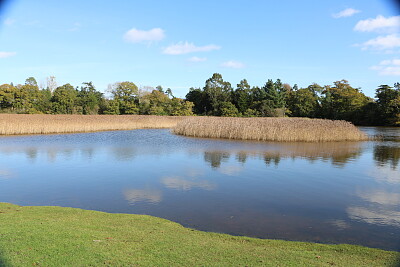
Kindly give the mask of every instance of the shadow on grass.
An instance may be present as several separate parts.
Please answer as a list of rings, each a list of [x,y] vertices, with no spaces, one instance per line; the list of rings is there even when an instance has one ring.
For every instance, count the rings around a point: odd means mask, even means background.
[[[4,257],[1,251],[0,252],[0,267],[10,267],[11,265]]]

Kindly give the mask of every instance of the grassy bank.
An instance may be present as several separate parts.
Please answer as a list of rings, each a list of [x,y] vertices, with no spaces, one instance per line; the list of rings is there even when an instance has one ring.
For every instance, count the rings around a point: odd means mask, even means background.
[[[170,128],[175,126],[177,123],[185,117],[138,115],[47,115],[25,114],[0,114],[0,135],[36,134],[72,133],[77,132],[89,132],[113,130],[126,130],[150,128]]]
[[[369,138],[351,123],[344,121],[336,121],[321,119],[295,118],[227,118],[213,117],[191,118],[189,117],[179,122],[173,129],[173,133],[177,134],[195,137],[236,139],[241,140],[248,140],[288,142],[313,142],[336,141],[357,141],[366,140]]]
[[[349,245],[330,245],[272,240],[265,240],[243,237],[236,237],[224,234],[208,233],[185,228],[178,224],[163,219],[141,215],[113,214],[69,208],[51,207],[23,207],[0,202],[0,266],[98,266],[102,265],[119,266],[155,266],[195,266],[204,265],[227,266],[366,266],[394,266],[400,263],[398,259],[400,253]]]

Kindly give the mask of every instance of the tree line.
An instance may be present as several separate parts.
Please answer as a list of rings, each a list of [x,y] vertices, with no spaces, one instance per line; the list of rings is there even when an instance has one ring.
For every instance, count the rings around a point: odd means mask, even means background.
[[[346,120],[358,125],[381,125],[400,126],[400,83],[396,83],[392,86],[386,85],[380,85],[375,91],[375,99],[368,97],[358,88],[354,88],[345,80],[336,81],[331,85],[321,86],[314,83],[305,88],[300,88],[296,85],[292,86],[278,79],[274,81],[270,79],[262,86],[250,86],[245,78],[234,87],[228,82],[223,79],[221,74],[215,73],[207,80],[203,88],[191,88],[184,99],[174,97],[171,89],[164,90],[162,86],[139,88],[132,82],[119,82],[109,85],[109,92],[112,97],[105,97],[103,93],[96,90],[92,82],[84,82],[79,88],[68,84],[57,86],[54,77],[48,77],[47,86],[39,86],[33,77],[29,77],[23,85],[6,84],[0,85],[0,112],[5,113],[79,114],[129,114],[187,116],[193,115],[259,117],[281,117],[285,116],[296,117],[322,118],[338,120]]]
[[[106,98],[103,93],[97,90],[92,82],[85,82],[79,87],[74,88],[71,84],[65,84],[58,87],[54,81],[54,77],[48,80],[47,86],[43,88],[39,88],[36,81],[33,77],[29,77],[23,85],[4,84],[0,86],[0,112],[5,113],[48,114],[81,114],[85,115],[104,114],[114,115],[125,114],[186,116],[192,115],[193,103],[173,96],[171,89],[167,89],[165,92],[161,86],[157,86],[153,91],[148,88],[140,89],[132,82],[119,82],[109,85],[110,98]]]

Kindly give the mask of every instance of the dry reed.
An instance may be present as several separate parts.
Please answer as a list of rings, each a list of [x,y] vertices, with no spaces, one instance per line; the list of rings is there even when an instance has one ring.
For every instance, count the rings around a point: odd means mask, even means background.
[[[174,126],[185,117],[160,116],[140,115],[46,115],[10,114],[0,114],[0,135],[44,134],[66,133],[85,132],[89,132],[115,130],[125,130],[149,128],[170,128]]]
[[[345,121],[336,121],[321,119],[295,118],[231,118],[209,117],[194,117],[187,118],[179,122],[173,129],[173,133],[193,137],[220,138],[246,140],[289,142],[314,142],[337,141],[359,141],[369,139],[366,135],[349,122]]]

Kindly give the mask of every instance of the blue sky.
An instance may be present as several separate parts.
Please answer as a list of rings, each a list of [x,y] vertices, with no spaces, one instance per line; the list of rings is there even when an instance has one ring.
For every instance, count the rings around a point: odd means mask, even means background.
[[[27,77],[34,76],[39,83],[45,83],[47,76],[55,76],[59,85],[69,83],[77,87],[83,82],[92,81],[98,90],[106,92],[108,84],[120,81],[131,81],[140,86],[157,86],[170,87],[176,96],[184,97],[190,87],[203,87],[206,79],[218,72],[235,87],[241,79],[246,78],[251,86],[261,86],[269,79],[280,79],[284,82],[305,87],[312,83],[327,85],[342,79],[348,80],[353,87],[360,87],[366,95],[373,97],[376,88],[381,84],[392,85],[400,80],[400,21],[399,10],[393,2],[384,0],[270,1],[263,0],[211,1],[156,0],[138,1],[54,1],[31,1],[17,0],[8,2],[0,13],[0,83],[23,83]]]

